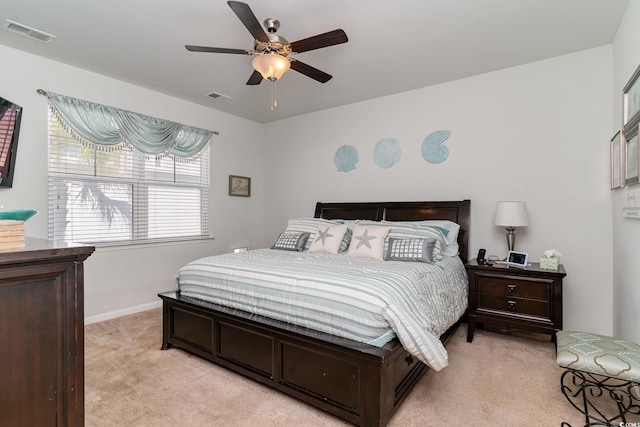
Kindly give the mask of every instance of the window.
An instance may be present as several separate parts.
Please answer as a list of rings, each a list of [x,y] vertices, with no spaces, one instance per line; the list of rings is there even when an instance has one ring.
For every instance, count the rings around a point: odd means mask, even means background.
[[[208,221],[209,161],[209,144],[195,157],[184,159],[169,155],[148,155],[125,143],[109,146],[92,143],[80,138],[60,119],[53,106],[49,108],[49,163],[48,167],[49,203],[49,239],[60,241],[96,244],[146,242],[209,237]]]

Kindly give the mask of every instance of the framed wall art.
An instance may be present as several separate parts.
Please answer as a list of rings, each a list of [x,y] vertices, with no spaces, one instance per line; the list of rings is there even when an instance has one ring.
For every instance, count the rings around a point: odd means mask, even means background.
[[[625,168],[625,158],[624,145],[621,131],[618,131],[613,137],[610,142],[611,179],[611,190],[624,187],[625,183],[625,176],[624,172]]]
[[[251,189],[251,178],[241,176],[229,175],[229,195],[231,196],[250,197]]]
[[[639,66],[623,89],[623,122],[624,130],[628,131],[640,122],[640,84],[639,80],[640,74],[640,66]]]
[[[640,167],[638,148],[639,148],[638,141],[638,124],[628,132],[624,132],[624,138],[626,147],[625,150],[625,185],[640,183],[639,176],[639,165]]]

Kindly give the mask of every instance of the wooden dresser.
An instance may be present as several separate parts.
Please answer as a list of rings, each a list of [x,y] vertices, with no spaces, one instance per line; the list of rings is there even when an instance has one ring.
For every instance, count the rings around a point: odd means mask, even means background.
[[[562,282],[567,273],[561,264],[557,272],[540,268],[538,263],[533,263],[526,268],[517,268],[500,265],[489,266],[478,265],[475,259],[465,265],[469,276],[469,308],[467,341],[472,342],[476,324],[485,322],[511,328],[521,329],[550,334],[554,341],[556,331],[562,330],[563,316]]]
[[[83,294],[83,262],[94,252],[94,247],[63,245],[43,240],[27,238],[25,249],[0,252],[0,336],[2,340],[0,347],[0,425],[15,426],[84,426],[84,317]]]

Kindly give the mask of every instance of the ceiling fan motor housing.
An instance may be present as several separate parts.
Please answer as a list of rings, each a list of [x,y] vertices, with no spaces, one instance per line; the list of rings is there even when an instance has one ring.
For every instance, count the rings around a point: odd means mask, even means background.
[[[268,32],[269,33],[276,33],[280,26],[280,21],[276,19],[272,18],[266,18],[263,22],[264,25]]]

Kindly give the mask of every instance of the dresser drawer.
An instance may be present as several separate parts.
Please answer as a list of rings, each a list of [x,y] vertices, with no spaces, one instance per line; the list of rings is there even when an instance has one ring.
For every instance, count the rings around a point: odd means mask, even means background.
[[[550,292],[552,282],[541,280],[527,280],[508,277],[479,276],[477,279],[477,292],[480,294],[485,294],[499,296],[504,296],[516,298],[522,298],[533,299],[545,302],[550,301]]]
[[[483,311],[492,311],[496,310],[505,313],[539,317],[546,319],[551,319],[551,305],[546,301],[521,298],[512,298],[501,296],[486,294],[479,294],[477,300],[477,309],[479,312]]]

